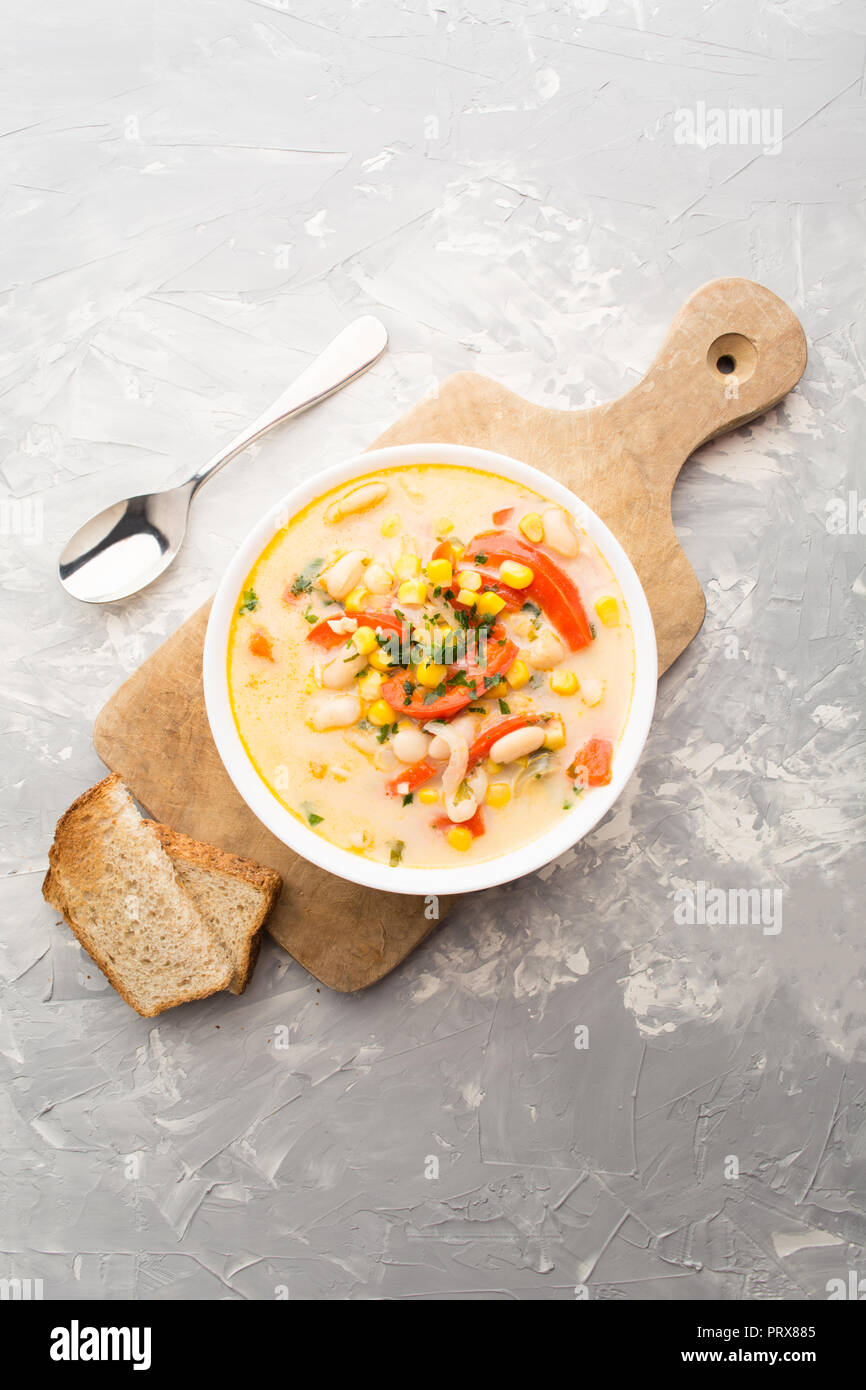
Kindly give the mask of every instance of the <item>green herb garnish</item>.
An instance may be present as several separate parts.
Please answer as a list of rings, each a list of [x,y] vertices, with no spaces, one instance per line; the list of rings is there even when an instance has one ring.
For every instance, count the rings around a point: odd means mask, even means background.
[[[396,866],[400,864],[405,846],[405,842],[398,840],[391,843],[390,850],[390,866]]]
[[[488,557],[487,553],[477,553],[473,558],[473,563],[478,564],[483,564],[487,563]]]
[[[315,624],[317,621],[317,616],[310,607],[304,612],[304,617],[308,624]]]
[[[241,614],[255,610],[259,601],[254,589],[249,589],[243,591],[241,604],[238,611]]]
[[[314,827],[323,821],[324,817],[312,812],[307,815],[309,825]]]
[[[321,568],[323,562],[322,558],[316,558],[308,563],[299,573],[291,584],[290,589],[291,594],[297,597],[301,594],[310,592],[313,586],[313,580]]]
[[[500,712],[504,715],[510,715],[510,707],[504,699],[500,698],[498,702]]]
[[[402,804],[404,807],[409,805],[413,803],[414,798],[414,794],[411,792],[404,795],[402,800]]]

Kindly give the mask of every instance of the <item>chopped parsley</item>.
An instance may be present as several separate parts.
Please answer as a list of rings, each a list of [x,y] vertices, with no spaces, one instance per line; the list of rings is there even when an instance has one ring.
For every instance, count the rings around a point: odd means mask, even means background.
[[[306,816],[311,827],[315,827],[323,821],[324,817],[315,813],[311,812]]]
[[[521,611],[525,613],[530,613],[537,618],[541,616],[541,609],[538,605],[531,601],[527,600],[523,605]]]
[[[504,699],[500,698],[498,702],[500,712],[504,715],[509,715],[511,711],[509,706]]]
[[[400,864],[405,847],[405,841],[397,840],[390,844],[390,866],[394,867]]]
[[[483,564],[487,563],[488,557],[487,553],[477,553],[473,558],[473,562],[476,564]]]
[[[316,558],[308,563],[299,573],[291,584],[290,589],[291,594],[296,597],[304,593],[309,593],[313,586],[313,580],[319,572],[323,562],[322,558]]]
[[[241,604],[238,611],[241,614],[248,612],[252,612],[258,605],[258,597],[253,589],[249,589],[243,591]]]
[[[402,804],[404,807],[409,805],[413,803],[414,798],[414,794],[411,792],[404,795],[402,800]]]
[[[403,683],[403,689],[406,700],[411,701],[414,694],[414,687],[411,681],[407,679]]]
[[[426,692],[423,701],[425,705],[431,704],[445,695],[446,691],[444,680],[433,689]]]

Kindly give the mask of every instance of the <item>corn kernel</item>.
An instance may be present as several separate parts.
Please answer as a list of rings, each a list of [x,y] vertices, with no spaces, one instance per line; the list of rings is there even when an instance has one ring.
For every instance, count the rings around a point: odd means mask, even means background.
[[[547,725],[545,732],[544,743],[544,747],[550,750],[558,750],[564,747],[566,742],[566,738],[564,726],[562,719],[557,717]]]
[[[344,601],[344,605],[347,612],[360,611],[366,607],[370,598],[369,590],[364,585],[359,585],[350,592],[346,597]]]
[[[415,579],[405,579],[400,585],[398,591],[398,599],[402,604],[410,606],[420,606],[424,604],[427,598],[427,584],[423,580]]]
[[[469,589],[461,588],[458,592],[457,597],[457,601],[467,607],[474,607],[476,603],[476,594]]]
[[[447,839],[452,848],[458,851],[463,852],[468,851],[472,845],[473,839],[472,833],[464,826],[456,825],[451,827],[447,833]]]
[[[483,582],[481,574],[475,570],[465,570],[458,575],[458,584],[460,588],[467,589],[476,592],[480,590]]]
[[[532,543],[540,543],[544,537],[544,526],[542,516],[537,513],[527,513],[518,524],[519,531]]]
[[[358,693],[364,701],[374,701],[378,699],[380,690],[383,680],[383,674],[378,671],[368,669],[358,681]]]
[[[488,775],[492,777],[498,774],[501,770],[502,765],[491,758],[487,758],[485,761],[485,770],[487,771]]]
[[[507,782],[491,783],[487,789],[485,799],[487,804],[493,808],[501,808],[508,804],[511,798],[511,790]]]
[[[394,573],[398,579],[405,580],[418,577],[422,565],[418,554],[404,553],[398,556],[394,564]]]
[[[359,654],[368,656],[378,648],[378,643],[374,630],[368,626],[359,626],[352,636],[352,643]]]
[[[439,798],[439,794],[435,789],[424,787],[419,790],[418,795],[419,802],[426,805],[432,805],[438,803]]]
[[[454,529],[454,523],[449,517],[441,517],[436,524],[435,531],[438,538],[443,538],[450,534]]]
[[[559,668],[552,671],[549,680],[550,688],[553,693],[560,696],[570,696],[576,694],[580,687],[577,676],[572,672]]]
[[[390,669],[391,663],[388,654],[381,648],[379,648],[370,654],[369,659],[369,664],[376,672],[387,673]]]
[[[395,713],[391,706],[383,699],[379,698],[371,706],[366,717],[376,726],[381,727],[394,722],[395,718]]]
[[[517,659],[512,665],[507,673],[505,678],[509,686],[513,689],[519,689],[528,683],[531,677],[531,672],[524,661]]]
[[[481,616],[496,616],[506,607],[505,599],[492,591],[488,591],[479,595],[477,600],[476,609],[477,613]]]
[[[427,689],[434,689],[444,680],[447,673],[447,667],[433,662],[421,662],[416,668],[417,681]]]
[[[399,533],[401,526],[401,520],[398,515],[392,514],[382,523],[381,530],[381,535],[387,538],[391,538]]]
[[[453,570],[451,562],[446,558],[431,560],[426,567],[427,576],[430,582],[435,585],[447,586],[451,584],[453,577]]]
[[[535,577],[532,568],[515,561],[507,560],[502,563],[499,573],[502,582],[515,589],[524,589],[531,585]]]
[[[501,678],[498,684],[490,693],[497,698],[504,698],[508,693],[509,688],[506,680]]]
[[[465,545],[455,539],[448,543],[451,545],[453,557],[455,560],[460,558],[465,552]]]
[[[604,626],[610,628],[618,626],[620,620],[617,601],[614,597],[608,596],[598,600],[595,605],[596,613]]]
[[[326,764],[315,762],[311,762],[307,765],[311,774],[315,779],[320,780],[324,778],[327,770]]]

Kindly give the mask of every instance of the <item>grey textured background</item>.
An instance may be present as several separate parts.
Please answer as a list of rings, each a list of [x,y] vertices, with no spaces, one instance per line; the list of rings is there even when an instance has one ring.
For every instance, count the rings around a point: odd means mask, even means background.
[[[866,1273],[866,1077],[861,835],[863,536],[827,529],[832,499],[864,493],[864,7],[856,2],[714,5],[478,0],[443,5],[219,0],[188,6],[88,0],[77,6],[9,0],[2,105],[2,236],[3,749],[1,1273],[43,1279],[46,1298],[572,1298],[583,1283],[592,1299],[825,1298],[828,1279]],[[475,367],[538,402],[576,408],[622,393],[646,367],[679,303],[704,280],[731,273],[765,282],[801,315],[811,352],[805,380],[769,417],[701,451],[679,480],[674,520],[709,600],[705,628],[661,685],[655,727],[629,792],[590,839],[540,875],[466,901],[401,970],[361,997],[332,996],[270,942],[250,989],[143,1022],[113,995],[39,896],[55,818],[103,770],[90,746],[92,719],[108,695],[206,596],[248,525],[295,480],[364,446],[448,371]],[[381,365],[336,399],[234,464],[198,499],[188,545],[170,574],[137,600],[100,611],[66,600],[53,573],[59,544],[95,507],[201,461],[271,398],[345,320],[371,310],[387,320],[393,347]],[[677,925],[673,894],[697,884],[782,891],[783,929]],[[678,144],[677,111],[697,106],[780,109],[783,147]],[[579,1024],[589,1025],[589,1049],[573,1046]]]

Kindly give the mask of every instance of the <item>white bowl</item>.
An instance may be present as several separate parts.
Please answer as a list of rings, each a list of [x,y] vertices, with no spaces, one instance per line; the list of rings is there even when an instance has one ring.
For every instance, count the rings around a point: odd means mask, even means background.
[[[649,606],[636,572],[619,543],[596,514],[567,489],[535,468],[506,456],[470,447],[427,443],[393,447],[362,453],[309,479],[275,504],[246,537],[223,576],[212,606],[204,645],[203,678],[207,713],[216,746],[232,782],[255,815],[284,844],[318,866],[345,879],[383,891],[424,895],[445,895],[475,891],[518,878],[549,863],[583,838],[602,818],[620,795],[639,760],[651,723],[657,684],[657,650]],[[227,672],[228,639],[231,621],[244,580],[270,539],[302,508],[337,485],[384,468],[421,463],[465,466],[498,474],[525,485],[572,512],[598,546],[616,576],[630,613],[635,643],[635,683],[629,716],[616,753],[610,785],[593,789],[548,830],[498,858],[446,868],[389,867],[330,844],[293,815],[273,795],[249,759],[237,731],[230,706]]]

